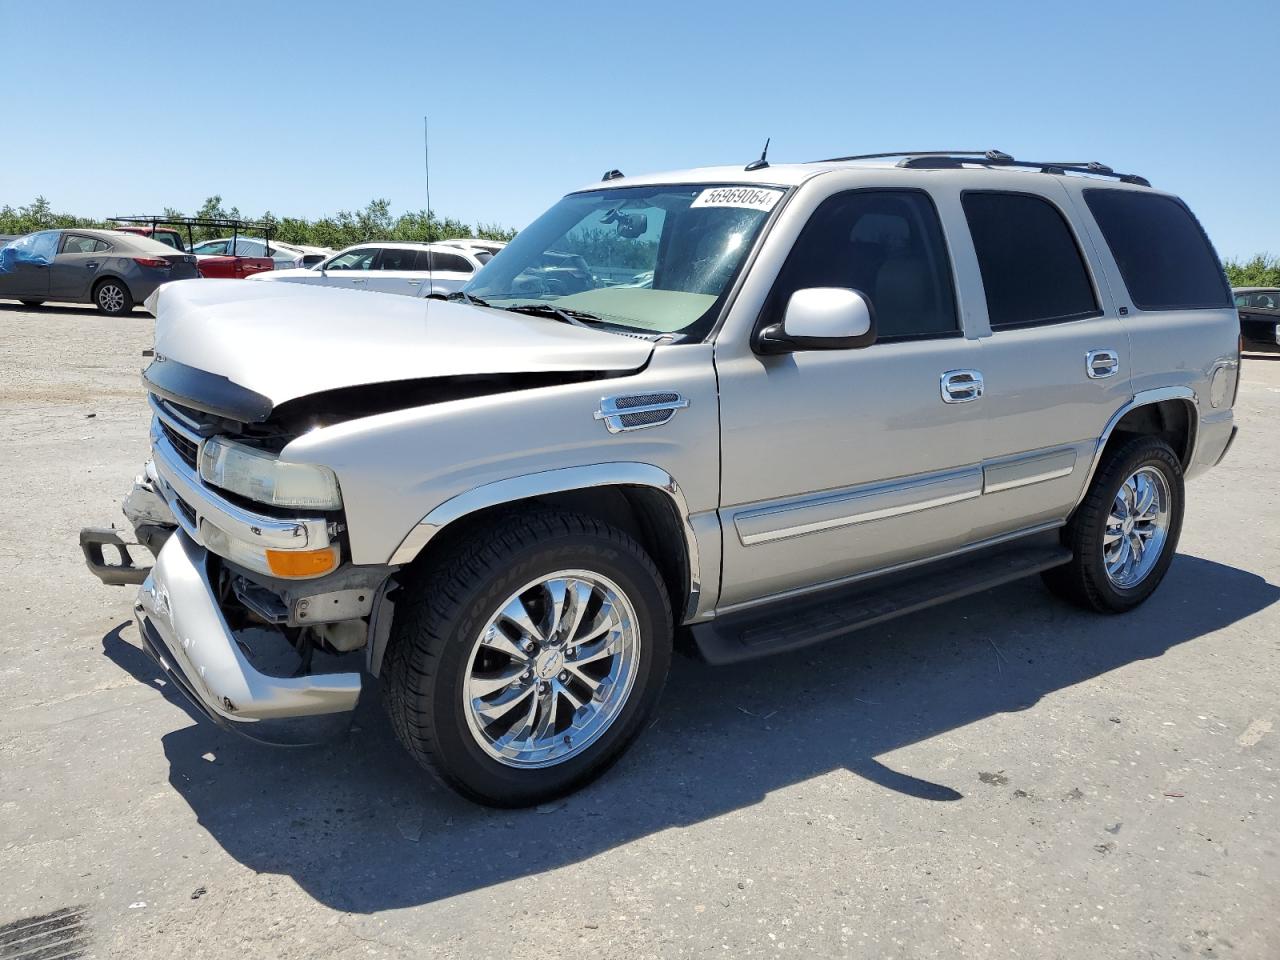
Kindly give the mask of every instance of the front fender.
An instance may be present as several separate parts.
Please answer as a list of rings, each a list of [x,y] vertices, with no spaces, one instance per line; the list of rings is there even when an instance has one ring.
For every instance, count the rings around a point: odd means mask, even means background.
[[[640,486],[665,491],[684,529],[689,557],[706,602],[710,572],[718,570],[719,425],[717,392],[709,344],[658,346],[648,367],[636,374],[450,401],[348,421],[305,433],[286,447],[282,458],[327,465],[338,474],[353,563],[404,563],[413,558],[445,525],[476,510],[530,497],[603,486]],[[670,419],[614,432],[599,415],[610,397],[673,392],[688,401]]]
[[[612,462],[544,471],[488,483],[460,494],[441,504],[424,517],[407,535],[392,555],[390,562],[397,565],[409,564],[445,526],[461,518],[483,509],[530,498],[585,489],[620,486],[638,486],[659,489],[670,498],[683,532],[690,579],[687,615],[692,615],[698,608],[702,590],[701,557],[697,534],[687,501],[674,477],[664,470],[651,464],[632,462]]]

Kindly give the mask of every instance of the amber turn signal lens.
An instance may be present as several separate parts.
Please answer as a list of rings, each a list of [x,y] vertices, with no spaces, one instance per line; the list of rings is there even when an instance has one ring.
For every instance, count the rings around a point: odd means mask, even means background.
[[[265,553],[268,566],[274,575],[282,577],[308,577],[322,575],[338,567],[339,553],[337,546],[319,550],[297,551],[267,549]]]

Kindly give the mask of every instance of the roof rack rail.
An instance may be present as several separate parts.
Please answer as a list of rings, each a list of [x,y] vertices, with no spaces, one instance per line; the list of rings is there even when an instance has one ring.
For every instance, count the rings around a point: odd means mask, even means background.
[[[152,227],[153,234],[157,226],[169,226],[186,229],[188,244],[188,253],[194,246],[194,228],[209,228],[232,231],[233,239],[238,247],[239,232],[244,231],[261,232],[267,244],[271,243],[276,227],[274,223],[253,221],[234,218],[217,218],[151,215],[140,215],[125,217],[111,217],[106,220],[111,223]]]
[[[1116,172],[1108,165],[1093,161],[1020,161],[1005,152],[993,149],[984,151],[901,151],[840,157],[810,162],[830,163],[860,160],[900,158],[898,167],[922,169],[952,169],[961,167],[965,164],[975,164],[1032,169],[1051,174],[1062,175],[1073,173],[1113,178],[1123,182],[1148,187],[1152,186],[1144,176]]]
[[[978,156],[996,159],[1010,156],[998,150],[978,150],[974,151],[956,150],[943,150],[913,151],[908,150],[835,157],[822,160],[807,161],[811,163],[828,163],[875,159],[884,159],[896,157],[923,157],[938,156],[945,157]]]
[[[995,166],[1037,169],[1041,172],[1059,175],[1071,173],[1113,178],[1119,181],[1146,187],[1151,187],[1150,181],[1140,175],[1120,173],[1106,165],[1095,161],[1028,161],[1016,160],[1011,157],[1007,159],[976,158],[965,156],[916,155],[905,157],[897,165],[904,168],[929,169],[960,168],[966,163],[987,164]]]

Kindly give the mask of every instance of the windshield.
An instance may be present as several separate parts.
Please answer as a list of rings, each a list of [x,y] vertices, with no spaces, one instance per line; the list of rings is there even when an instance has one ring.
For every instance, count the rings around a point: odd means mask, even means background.
[[[567,196],[519,234],[463,288],[465,293],[499,309],[544,304],[635,330],[700,338],[709,330],[721,302],[770,212],[785,193],[780,187],[667,185],[598,190]]]

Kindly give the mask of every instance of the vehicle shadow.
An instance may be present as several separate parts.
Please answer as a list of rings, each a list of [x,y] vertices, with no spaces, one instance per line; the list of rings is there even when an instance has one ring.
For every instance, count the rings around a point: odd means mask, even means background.
[[[163,737],[172,784],[216,842],[254,871],[288,875],[320,902],[342,911],[366,913],[422,904],[580,861],[660,830],[698,823],[759,802],[766,794],[842,768],[864,779],[866,791],[891,790],[902,804],[961,801],[980,770],[999,769],[998,757],[976,756],[949,766],[946,772],[895,770],[877,757],[997,714],[1030,708],[1046,695],[1215,632],[1278,601],[1280,589],[1254,574],[1195,557],[1179,556],[1154,601],[1125,617],[1096,617],[1055,601],[1034,580],[1022,581],[789,656],[720,669],[677,658],[654,726],[604,779],[564,801],[538,810],[493,811],[463,801],[422,775],[395,741],[371,687],[366,689],[350,737],[331,746],[283,750],[256,745],[202,721]],[[104,638],[104,653],[138,679],[156,686],[159,675],[144,653],[120,637],[119,627]]]

